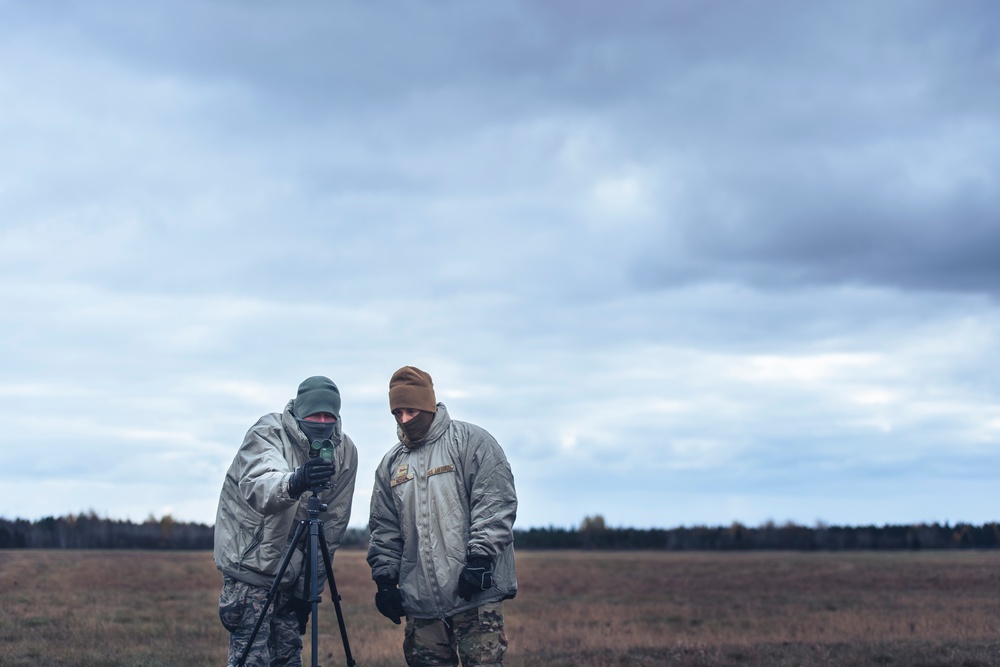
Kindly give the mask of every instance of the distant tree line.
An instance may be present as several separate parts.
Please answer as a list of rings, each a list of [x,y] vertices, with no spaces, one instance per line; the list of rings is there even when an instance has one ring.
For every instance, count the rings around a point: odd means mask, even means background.
[[[694,526],[665,529],[611,528],[600,515],[585,518],[578,528],[547,527],[515,530],[515,546],[521,549],[692,550],[737,551],[744,550],[799,550],[803,551],[960,549],[1000,549],[1000,523],[993,522],[977,526],[965,523],[865,526],[829,526],[824,524],[808,527],[789,522],[781,525],[769,522],[754,528],[736,522],[727,527]],[[151,516],[142,523],[101,518],[92,512],[75,516],[47,517],[36,521],[0,519],[0,548],[135,549],[173,549],[206,550],[213,548],[214,528],[209,525],[176,521],[169,515],[157,519]],[[349,528],[342,542],[342,548],[366,548],[369,535],[366,528]]]
[[[601,516],[585,518],[578,530],[553,527],[516,531],[515,543],[519,548],[538,549],[621,549],[738,551],[743,550],[797,550],[806,551],[956,549],[985,549],[1000,548],[1000,523],[992,522],[978,526],[964,523],[864,526],[831,526],[823,524],[809,527],[789,522],[782,525],[769,522],[755,528],[735,522],[727,527],[696,526],[661,529],[608,528]]]
[[[214,543],[214,527],[210,525],[175,521],[170,515],[157,519],[151,516],[142,523],[101,518],[93,512],[74,516],[46,517],[36,521],[0,519],[0,548],[124,549],[160,549],[211,550]],[[341,546],[362,546],[368,542],[368,530],[349,529]]]
[[[158,520],[151,516],[144,522],[138,523],[102,518],[93,513],[81,514],[75,516],[55,517],[46,517],[36,521],[0,519],[0,548],[26,548],[111,549],[125,548],[142,549],[212,549],[214,528],[204,525],[174,521],[169,514]]]

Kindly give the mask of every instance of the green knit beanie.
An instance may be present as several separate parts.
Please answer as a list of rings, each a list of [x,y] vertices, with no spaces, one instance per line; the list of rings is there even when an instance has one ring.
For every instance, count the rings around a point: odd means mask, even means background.
[[[340,417],[339,413],[341,405],[341,399],[339,390],[333,381],[323,376],[314,376],[306,379],[299,385],[297,394],[293,404],[293,411],[296,417],[302,419],[311,415],[322,412],[333,414],[339,421]]]

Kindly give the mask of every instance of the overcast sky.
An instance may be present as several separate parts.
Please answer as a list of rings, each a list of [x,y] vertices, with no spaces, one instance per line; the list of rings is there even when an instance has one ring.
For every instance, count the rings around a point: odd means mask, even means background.
[[[0,517],[33,519],[92,511],[120,520],[159,517],[213,523],[223,476],[246,431],[263,413],[281,410],[307,375],[329,375],[342,390],[342,419],[361,456],[351,525],[366,525],[375,465],[396,440],[386,398],[389,376],[402,365],[429,371],[452,416],[487,428],[504,447],[514,472],[520,503],[516,527],[573,526],[598,513],[612,526],[655,527],[775,522],[851,524],[998,520],[1000,509],[1000,3],[968,1],[594,1],[34,2],[0,1]]]

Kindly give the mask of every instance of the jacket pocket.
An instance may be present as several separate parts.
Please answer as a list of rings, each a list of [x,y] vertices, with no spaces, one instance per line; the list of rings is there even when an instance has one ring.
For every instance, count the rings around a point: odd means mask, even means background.
[[[239,531],[240,540],[237,546],[239,555],[238,560],[241,567],[245,566],[248,560],[252,563],[259,561],[259,554],[255,553],[261,547],[265,525],[265,517],[249,507],[243,507],[245,517],[240,522],[247,529]]]

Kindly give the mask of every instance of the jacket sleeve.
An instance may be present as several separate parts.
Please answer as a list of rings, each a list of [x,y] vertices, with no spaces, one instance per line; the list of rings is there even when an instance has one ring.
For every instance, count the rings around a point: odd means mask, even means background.
[[[391,465],[387,456],[376,470],[375,480],[371,502],[369,523],[370,537],[367,559],[372,571],[372,580],[386,577],[398,581],[403,550],[403,542],[400,521],[394,504],[388,471]]]
[[[513,542],[513,527],[516,517],[517,501],[512,472],[508,461],[501,447],[491,435],[476,426],[469,440],[470,444],[465,453],[468,458],[464,467],[466,487],[469,495],[470,513],[470,537],[467,550],[487,555],[493,560]]]
[[[288,494],[288,481],[292,471],[283,454],[284,446],[278,429],[258,422],[247,434],[237,456],[238,475],[240,492],[252,508],[263,515],[270,515],[287,509],[297,502]]]
[[[331,553],[339,547],[349,523],[354,494],[358,462],[357,449],[352,440],[345,434],[340,445],[343,450],[342,457],[338,457],[337,469],[333,478],[333,489],[328,496],[323,496],[323,502],[329,507],[324,514],[324,531],[327,544]]]

